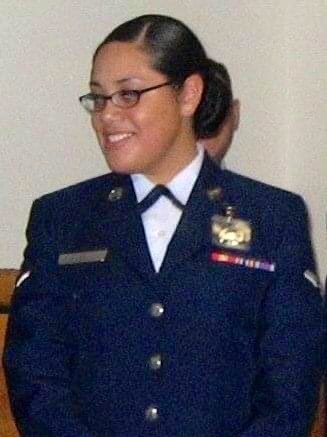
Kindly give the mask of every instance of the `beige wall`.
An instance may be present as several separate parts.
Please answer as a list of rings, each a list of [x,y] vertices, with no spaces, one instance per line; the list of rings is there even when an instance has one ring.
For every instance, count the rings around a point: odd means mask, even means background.
[[[1,149],[0,172],[0,267],[19,266],[25,241],[24,231],[32,199],[42,194],[107,171],[89,126],[88,118],[78,105],[77,97],[87,90],[87,86],[91,55],[98,42],[117,24],[133,16],[144,13],[165,13],[181,18],[194,29],[204,43],[212,57],[227,64],[233,77],[235,92],[242,100],[242,117],[241,126],[227,161],[229,167],[242,173],[302,194],[309,205],[313,220],[313,236],[318,256],[321,273],[327,273],[326,223],[327,197],[327,98],[327,6],[324,0],[189,0],[184,2],[151,0],[147,1],[117,0],[68,1],[60,0],[2,0],[0,4],[0,80],[1,88],[0,145]]]

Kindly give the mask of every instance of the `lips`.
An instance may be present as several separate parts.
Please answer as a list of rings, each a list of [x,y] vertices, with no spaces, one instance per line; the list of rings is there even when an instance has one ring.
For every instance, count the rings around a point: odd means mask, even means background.
[[[132,133],[117,133],[115,134],[109,134],[105,136],[106,140],[107,143],[111,144],[115,144],[125,140],[129,138],[134,134]]]

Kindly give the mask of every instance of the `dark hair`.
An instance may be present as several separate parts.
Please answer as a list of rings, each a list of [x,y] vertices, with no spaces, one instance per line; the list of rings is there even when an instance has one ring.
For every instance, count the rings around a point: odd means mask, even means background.
[[[139,42],[141,47],[149,54],[153,60],[152,65],[154,69],[162,73],[173,83],[178,86],[182,86],[187,77],[195,73],[201,74],[204,84],[204,89],[200,103],[194,115],[193,124],[194,131],[197,138],[207,138],[215,135],[227,114],[232,102],[232,95],[230,83],[222,71],[221,66],[227,71],[225,67],[208,58],[202,45],[194,33],[182,22],[169,16],[157,15],[143,15],[121,24],[112,31],[97,48],[94,54],[93,61],[102,47],[106,44],[116,41],[123,42]]]
[[[224,82],[227,87],[229,87],[232,94],[232,81],[228,71],[225,65],[221,63],[216,63],[217,67],[217,73],[219,74],[220,78],[221,81]]]

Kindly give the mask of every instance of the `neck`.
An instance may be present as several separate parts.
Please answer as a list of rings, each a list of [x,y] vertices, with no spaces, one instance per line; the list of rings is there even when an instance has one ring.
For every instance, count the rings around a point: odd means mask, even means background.
[[[187,153],[182,156],[172,156],[171,165],[163,169],[165,170],[161,172],[156,172],[153,174],[149,173],[145,175],[149,180],[155,184],[159,184],[166,185],[177,175],[185,168],[194,160],[198,153],[197,147],[195,143],[191,149],[190,147],[189,153]]]

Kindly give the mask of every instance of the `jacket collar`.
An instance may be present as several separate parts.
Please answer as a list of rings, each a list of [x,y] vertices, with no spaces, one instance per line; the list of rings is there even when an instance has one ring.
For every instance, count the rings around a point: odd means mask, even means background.
[[[81,234],[76,238],[82,243],[83,247],[104,248],[108,248],[108,263],[111,257],[117,257],[123,259],[129,264],[131,269],[136,270],[142,278],[152,277],[156,275],[147,245],[141,218],[137,211],[137,202],[131,178],[127,176],[109,174],[103,185],[94,197],[94,201],[89,216],[84,218]],[[224,172],[213,163],[208,156],[205,156],[200,173],[184,210],[181,220],[169,245],[159,275],[166,275],[172,272],[179,264],[184,262],[205,244],[209,244],[211,237],[210,224],[212,214],[224,214],[224,203],[229,201],[228,196],[227,183],[225,179]],[[210,195],[216,190],[216,196]]]

